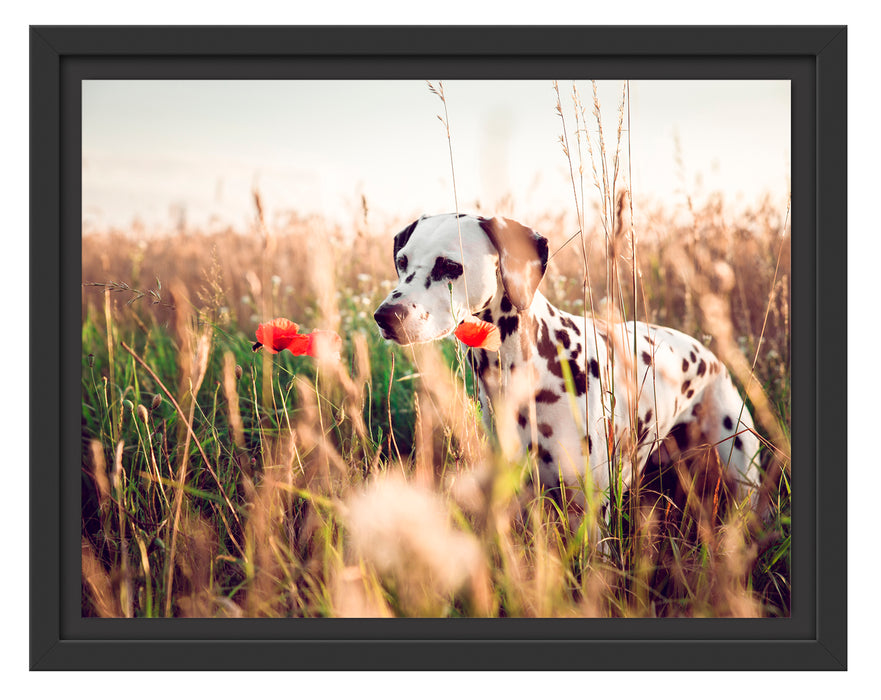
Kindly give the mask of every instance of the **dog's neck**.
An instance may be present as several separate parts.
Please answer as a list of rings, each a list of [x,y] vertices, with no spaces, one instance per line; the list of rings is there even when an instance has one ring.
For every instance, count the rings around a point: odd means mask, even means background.
[[[546,298],[540,293],[536,292],[531,305],[522,311],[513,307],[501,284],[494,297],[483,309],[475,314],[480,319],[496,325],[500,329],[504,348],[507,337],[514,335],[518,335],[525,330],[533,341],[535,340],[535,331],[534,324],[527,324],[531,326],[525,329],[521,327],[520,322],[526,319],[531,319],[535,317],[535,310],[544,309],[550,305]],[[515,325],[514,319],[519,319]]]
[[[491,323],[499,328],[502,342],[497,355],[483,350],[475,350],[478,375],[490,394],[497,389],[496,382],[500,369],[503,377],[518,367],[529,364],[536,346],[538,327],[535,317],[539,314],[547,313],[547,309],[553,309],[552,313],[559,313],[540,292],[536,293],[530,306],[522,311],[515,308],[506,295],[501,283],[497,292],[490,302],[475,314],[481,320]]]
[[[594,354],[589,352],[583,332],[584,324],[581,320],[553,306],[544,296],[536,292],[529,308],[519,311],[514,308],[501,289],[489,304],[475,315],[498,326],[502,342],[498,354],[479,349],[474,351],[477,373],[489,397],[494,396],[514,373],[519,372],[529,382],[539,364],[544,364],[545,372],[565,382],[561,359],[569,362],[569,372],[576,390],[582,393],[586,390],[588,379],[586,371],[599,378],[599,363]],[[598,337],[607,343],[607,332],[604,324],[591,318],[589,323]]]

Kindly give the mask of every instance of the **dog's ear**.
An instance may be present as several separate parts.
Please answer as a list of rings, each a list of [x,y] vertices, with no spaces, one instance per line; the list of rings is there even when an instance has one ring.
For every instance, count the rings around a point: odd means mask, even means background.
[[[399,251],[406,245],[418,223],[423,217],[413,222],[395,236],[394,241],[394,251],[393,251],[395,263],[397,267],[397,256]]]
[[[531,229],[513,220],[498,217],[487,219],[480,217],[480,224],[499,253],[499,263],[502,281],[509,300],[519,310],[526,310],[531,304],[536,290],[546,271],[548,259],[548,244],[545,238]]]

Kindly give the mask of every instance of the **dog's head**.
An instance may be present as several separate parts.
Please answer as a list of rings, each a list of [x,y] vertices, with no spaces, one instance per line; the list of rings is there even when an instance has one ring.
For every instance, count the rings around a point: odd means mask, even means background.
[[[495,297],[501,284],[510,302],[520,311],[529,307],[547,266],[548,250],[546,239],[530,229],[512,220],[449,214],[419,218],[394,237],[394,257],[399,279],[397,286],[376,310],[374,317],[384,337],[404,345],[427,342],[441,338],[451,333],[461,321],[487,307]]]

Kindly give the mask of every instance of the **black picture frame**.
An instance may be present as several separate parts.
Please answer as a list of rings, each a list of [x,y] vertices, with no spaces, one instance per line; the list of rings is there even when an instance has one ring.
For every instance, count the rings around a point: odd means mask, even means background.
[[[57,364],[31,343],[30,524],[30,666],[32,670],[151,669],[416,669],[509,670],[602,669],[834,670],[846,668],[846,364],[842,361],[846,332],[846,163],[847,31],[845,27],[104,27],[31,27],[30,32],[30,148],[31,326],[58,328],[61,338]],[[94,620],[80,616],[79,493],[80,336],[81,232],[81,80],[107,78],[294,78],[404,78],[787,79],[792,81],[792,205],[793,451],[798,471],[793,477],[793,568],[792,617],[784,619],[730,620]]]

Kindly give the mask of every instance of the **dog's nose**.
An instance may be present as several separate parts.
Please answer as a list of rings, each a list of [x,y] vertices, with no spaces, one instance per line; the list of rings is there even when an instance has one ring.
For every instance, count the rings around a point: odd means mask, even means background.
[[[387,338],[394,339],[398,338],[398,330],[400,329],[402,320],[406,313],[406,307],[401,304],[384,304],[378,308],[374,314],[375,321]]]

